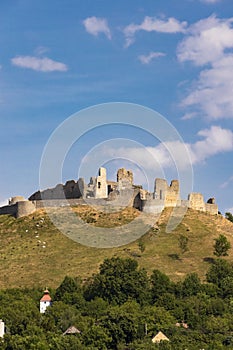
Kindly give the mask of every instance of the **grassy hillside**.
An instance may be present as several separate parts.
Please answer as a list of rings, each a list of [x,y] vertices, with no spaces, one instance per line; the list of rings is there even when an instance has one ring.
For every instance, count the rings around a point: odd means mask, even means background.
[[[104,258],[115,256],[128,257],[134,257],[138,262],[140,266],[145,267],[149,274],[156,268],[166,273],[174,280],[182,279],[186,273],[195,272],[203,279],[208,268],[213,258],[213,249],[214,239],[221,233],[226,235],[232,246],[229,255],[226,259],[233,261],[233,224],[221,216],[212,216],[205,213],[189,210],[182,222],[172,233],[165,233],[165,227],[171,210],[166,209],[160,217],[157,228],[153,228],[142,238],[145,244],[145,251],[141,254],[137,241],[125,246],[109,249],[100,249],[83,246],[69,239],[58,231],[53,225],[43,210],[38,211],[32,215],[17,220],[7,215],[0,216],[0,288],[35,286],[42,287],[48,286],[55,287],[59,285],[65,275],[80,276],[85,279],[97,271]],[[131,208],[119,213],[106,214],[97,212],[89,207],[76,207],[75,212],[85,220],[95,225],[111,227],[117,225],[122,225],[130,221],[138,215],[137,210]],[[189,240],[188,246],[189,250],[182,255],[178,243],[179,234],[187,236]]]

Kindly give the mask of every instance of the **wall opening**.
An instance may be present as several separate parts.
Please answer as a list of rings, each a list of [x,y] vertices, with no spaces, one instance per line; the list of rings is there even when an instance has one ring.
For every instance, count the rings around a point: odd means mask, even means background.
[[[164,191],[160,190],[160,200],[164,199],[163,198],[163,192]]]

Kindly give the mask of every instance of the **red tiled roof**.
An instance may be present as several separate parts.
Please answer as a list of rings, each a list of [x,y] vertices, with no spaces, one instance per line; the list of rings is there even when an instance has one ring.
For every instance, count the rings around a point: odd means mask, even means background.
[[[50,296],[51,295],[44,295],[40,300],[41,302],[50,301],[52,300]]]
[[[40,302],[50,302],[52,300],[49,294],[49,290],[48,292],[47,288],[44,292],[44,294],[42,298],[41,297]]]

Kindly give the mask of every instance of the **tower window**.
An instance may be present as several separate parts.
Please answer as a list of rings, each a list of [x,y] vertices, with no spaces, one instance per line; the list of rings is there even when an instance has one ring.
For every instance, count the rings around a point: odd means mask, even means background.
[[[160,199],[163,199],[163,192],[164,191],[160,190]]]

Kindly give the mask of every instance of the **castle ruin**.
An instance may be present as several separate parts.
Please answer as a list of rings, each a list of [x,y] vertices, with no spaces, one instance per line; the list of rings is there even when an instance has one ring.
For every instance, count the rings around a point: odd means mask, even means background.
[[[0,215],[5,214],[13,215],[17,218],[29,215],[39,208],[48,207],[56,207],[71,206],[83,204],[95,205],[103,208],[111,206],[120,210],[124,207],[133,207],[143,212],[157,214],[161,213],[164,208],[169,207],[185,207],[200,211],[209,213],[213,215],[218,214],[218,207],[213,197],[205,203],[202,193],[190,193],[187,200],[180,199],[180,195],[179,180],[172,180],[170,186],[165,179],[155,178],[153,193],[143,189],[141,185],[135,185],[133,179],[133,175],[132,171],[122,168],[117,171],[117,182],[107,180],[107,173],[105,168],[101,167],[96,177],[91,177],[87,185],[84,179],[80,177],[77,182],[73,180],[67,181],[64,185],[59,183],[56,187],[36,192],[30,196],[27,200],[20,196],[11,198],[8,205],[0,208]]]

